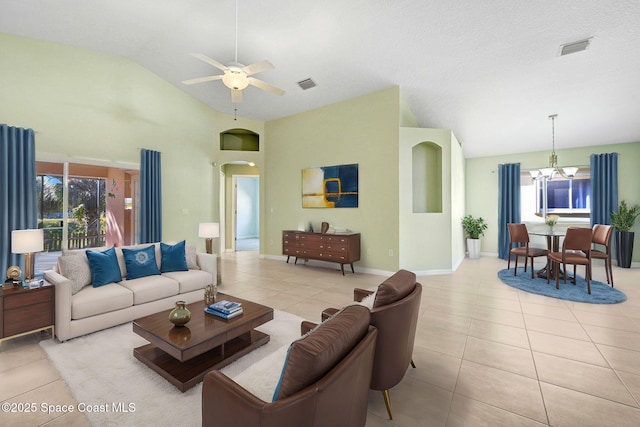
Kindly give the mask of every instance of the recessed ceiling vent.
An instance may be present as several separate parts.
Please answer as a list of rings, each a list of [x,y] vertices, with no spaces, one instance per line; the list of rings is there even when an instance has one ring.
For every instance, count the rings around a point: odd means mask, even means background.
[[[589,47],[591,38],[579,41],[570,43],[561,46],[560,55],[561,56],[567,55],[573,53],[580,52],[585,50]]]
[[[303,80],[298,82],[298,84],[303,90],[307,90],[315,87],[318,85],[310,78]]]

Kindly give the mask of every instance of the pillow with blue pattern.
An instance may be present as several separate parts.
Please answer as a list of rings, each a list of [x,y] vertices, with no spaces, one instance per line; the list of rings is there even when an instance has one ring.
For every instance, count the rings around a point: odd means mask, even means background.
[[[126,269],[127,273],[125,278],[128,280],[154,275],[158,275],[160,274],[155,257],[155,246],[152,245],[148,247],[140,249],[122,249],[125,261]]]

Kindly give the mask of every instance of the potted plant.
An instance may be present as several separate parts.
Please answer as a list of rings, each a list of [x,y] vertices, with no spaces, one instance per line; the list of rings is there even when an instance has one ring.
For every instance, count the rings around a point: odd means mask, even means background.
[[[620,203],[618,211],[611,211],[611,225],[615,227],[616,231],[614,235],[615,239],[617,262],[619,267],[630,268],[632,259],[634,238],[634,232],[630,231],[633,226],[636,219],[640,214],[640,206],[636,205],[630,208],[623,199]]]
[[[462,221],[463,228],[467,236],[467,247],[470,259],[477,259],[480,255],[480,236],[483,235],[488,226],[482,217],[476,218],[470,215],[466,215]]]

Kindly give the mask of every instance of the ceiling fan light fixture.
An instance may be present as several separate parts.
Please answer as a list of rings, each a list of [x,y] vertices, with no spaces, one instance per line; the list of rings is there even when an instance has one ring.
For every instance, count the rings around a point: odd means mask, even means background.
[[[230,89],[235,90],[242,90],[246,88],[249,84],[246,74],[240,69],[236,67],[229,67],[222,78],[223,83]]]

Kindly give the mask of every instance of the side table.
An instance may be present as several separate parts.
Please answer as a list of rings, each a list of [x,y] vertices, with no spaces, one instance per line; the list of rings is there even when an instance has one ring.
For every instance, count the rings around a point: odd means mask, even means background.
[[[16,337],[50,329],[53,340],[55,336],[54,326],[55,322],[55,286],[45,285],[37,288],[24,288],[20,287],[4,288],[0,291],[0,342]]]

